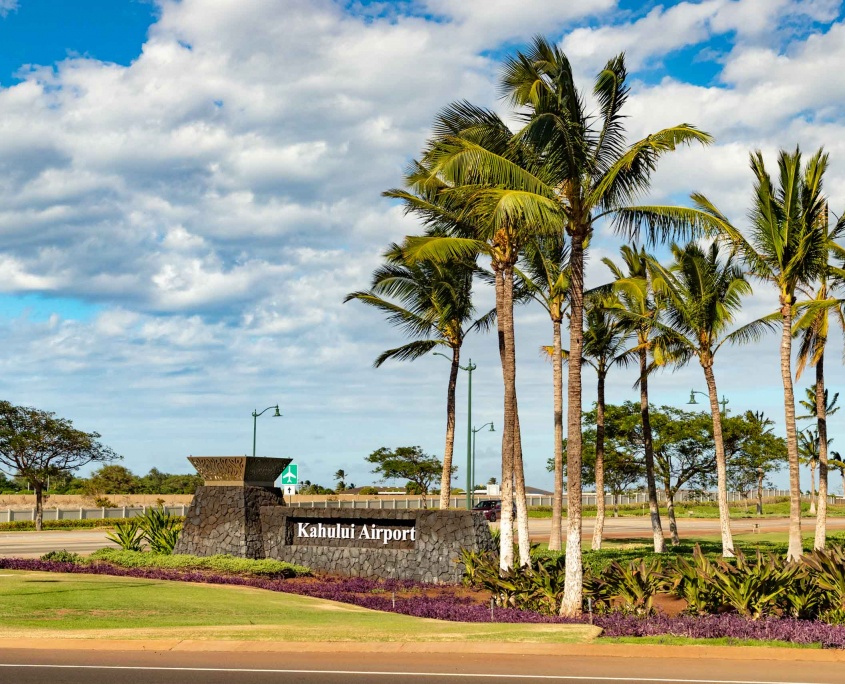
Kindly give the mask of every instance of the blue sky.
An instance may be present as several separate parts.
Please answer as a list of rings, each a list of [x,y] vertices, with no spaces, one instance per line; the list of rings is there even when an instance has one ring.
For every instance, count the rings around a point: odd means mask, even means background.
[[[668,157],[654,181],[653,199],[681,201],[693,190],[702,190],[741,223],[749,197],[748,151],[759,146],[771,160],[779,147],[826,145],[833,159],[827,183],[833,206],[845,204],[845,72],[845,30],[842,3],[834,0],[703,0],[696,2],[443,0],[385,3],[314,0],[79,0],[0,0],[0,345],[0,397],[56,411],[104,437],[133,470],[187,471],[187,454],[245,453],[251,449],[252,409],[280,403],[284,419],[259,424],[259,453],[296,457],[304,478],[325,483],[341,467],[359,484],[371,480],[363,458],[377,447],[415,444],[442,455],[446,369],[436,358],[372,369],[372,358],[401,339],[374,313],[341,301],[347,292],[365,287],[385,245],[418,229],[379,193],[400,183],[403,166],[421,149],[436,110],[461,97],[506,112],[496,94],[497,62],[540,32],[562,43],[587,94],[594,74],[612,55],[625,50],[633,87],[628,112],[631,139],[681,121],[696,123],[718,139],[710,150],[690,150]],[[551,452],[551,373],[536,350],[550,337],[544,312],[526,307],[518,313],[519,386],[529,483],[550,486],[544,463]],[[716,377],[735,410],[754,409],[780,419],[777,340],[725,352]],[[474,423],[501,422],[501,384],[494,339],[475,336],[465,350],[480,367],[474,379]],[[655,404],[683,405],[691,388],[704,389],[698,367],[658,375],[651,385]],[[598,284],[605,275],[599,257],[616,255],[620,240],[602,231],[594,242],[587,278]],[[479,478],[497,475],[497,437],[478,434]],[[608,386],[611,402],[634,398],[631,374],[619,373]],[[744,316],[770,311],[772,294],[758,286]],[[459,387],[458,432],[466,431],[464,381]],[[843,385],[842,368],[832,359],[829,372],[832,389]],[[479,309],[492,304],[492,293],[478,286]],[[834,449],[845,433],[833,420]]]

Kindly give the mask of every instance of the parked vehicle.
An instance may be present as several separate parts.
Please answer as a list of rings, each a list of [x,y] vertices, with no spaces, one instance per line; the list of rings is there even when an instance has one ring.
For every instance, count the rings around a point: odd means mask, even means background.
[[[486,500],[478,503],[473,507],[473,510],[482,512],[488,522],[496,522],[501,516],[501,500]],[[516,517],[516,508],[514,504],[513,509],[513,516]]]

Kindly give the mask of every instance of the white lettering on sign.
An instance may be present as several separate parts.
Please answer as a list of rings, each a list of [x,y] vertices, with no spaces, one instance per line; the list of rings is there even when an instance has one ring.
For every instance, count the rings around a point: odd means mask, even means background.
[[[360,526],[360,530],[356,535],[356,523],[349,524],[337,523],[333,525],[321,523],[297,522],[296,537],[301,538],[317,539],[321,538],[330,539],[354,539],[374,541],[379,541],[384,545],[394,541],[415,541],[416,527],[399,528],[393,527],[386,527],[374,524]]]

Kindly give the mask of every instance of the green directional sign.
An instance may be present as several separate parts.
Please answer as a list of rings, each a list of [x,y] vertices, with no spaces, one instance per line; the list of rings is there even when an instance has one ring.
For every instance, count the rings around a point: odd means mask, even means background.
[[[281,476],[281,481],[283,485],[298,485],[298,464],[291,463],[286,467]]]

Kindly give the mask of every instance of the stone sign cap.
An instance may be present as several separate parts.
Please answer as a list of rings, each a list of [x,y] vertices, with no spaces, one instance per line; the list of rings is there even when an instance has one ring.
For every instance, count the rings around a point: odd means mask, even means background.
[[[273,487],[276,480],[286,467],[291,463],[292,459],[238,456],[189,456],[188,459],[202,478],[206,486],[244,486]]]

